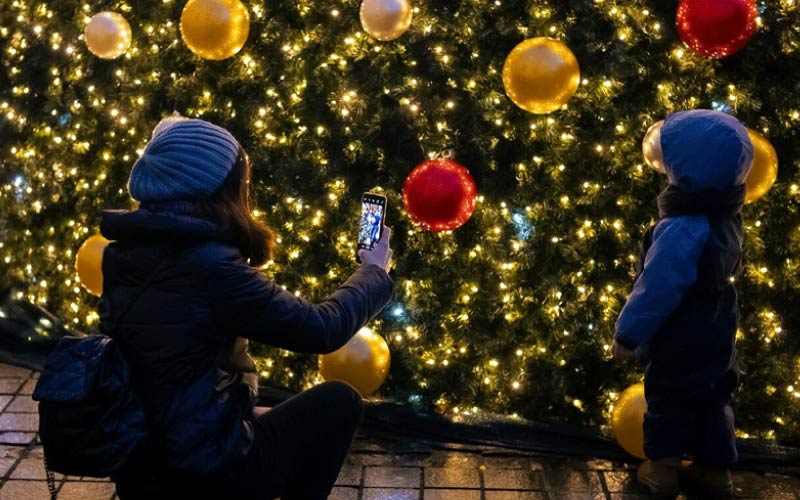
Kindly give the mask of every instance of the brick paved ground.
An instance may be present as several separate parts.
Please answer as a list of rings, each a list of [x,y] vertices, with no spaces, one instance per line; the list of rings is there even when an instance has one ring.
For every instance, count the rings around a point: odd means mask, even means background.
[[[650,498],[636,482],[632,466],[601,460],[590,460],[537,456],[514,456],[501,451],[476,453],[460,450],[433,450],[416,453],[395,453],[387,446],[368,440],[357,440],[341,474],[330,500],[618,500],[636,500]],[[38,420],[35,403],[29,398],[38,375],[35,371],[0,363],[0,500],[46,500],[48,496],[42,460],[42,450],[36,439]],[[741,471],[735,474],[736,498],[785,499],[800,500],[800,479]],[[114,485],[107,480],[57,476],[59,498],[66,500],[115,500]]]

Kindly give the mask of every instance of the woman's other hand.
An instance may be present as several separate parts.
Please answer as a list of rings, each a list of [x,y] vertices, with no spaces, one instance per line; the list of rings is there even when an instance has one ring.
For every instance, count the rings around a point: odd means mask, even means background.
[[[383,225],[383,233],[381,238],[377,245],[371,250],[359,250],[358,254],[363,265],[375,265],[380,267],[388,273],[391,269],[393,252],[390,245],[390,241],[392,234],[391,228]]]

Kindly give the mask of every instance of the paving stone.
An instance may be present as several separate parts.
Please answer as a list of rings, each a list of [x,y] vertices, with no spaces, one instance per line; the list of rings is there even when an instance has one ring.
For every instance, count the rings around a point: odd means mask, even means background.
[[[19,394],[31,396],[38,380],[34,379],[28,379],[24,384],[19,390]]]
[[[553,467],[545,467],[544,473],[549,491],[588,492],[594,493],[603,491],[601,482],[598,473],[593,471],[580,471],[564,466],[557,466]]]
[[[781,481],[786,481],[794,490],[796,494],[800,497],[800,478],[796,477],[779,476]]]
[[[328,498],[328,500],[357,500],[359,491],[358,488],[346,487],[335,487]]]
[[[0,477],[6,477],[11,467],[16,463],[17,459],[13,458],[0,458]]]
[[[551,500],[607,500],[605,493],[597,492],[594,493],[590,492],[580,492],[558,491],[550,491],[549,494]]]
[[[599,459],[594,459],[590,460],[583,461],[582,467],[587,470],[613,470],[616,468],[614,463],[612,461]]]
[[[0,432],[0,444],[9,444],[26,445],[31,443],[35,439],[36,434],[32,432]]]
[[[24,454],[24,458],[36,458],[43,459],[44,455],[43,447],[40,444],[39,446],[35,446],[28,448]]]
[[[0,487],[0,499],[5,500],[50,500],[50,494],[45,481],[17,480],[9,480]],[[60,500],[67,500],[65,496],[63,499],[59,497]]]
[[[425,489],[423,494],[424,500],[481,500],[481,491],[476,489],[471,490],[459,489]]]
[[[341,469],[335,484],[337,485],[360,486],[362,471],[362,466],[346,465]]]
[[[381,488],[365,488],[363,492],[363,500],[420,500],[420,490],[416,489],[403,489]]]
[[[493,490],[485,490],[485,500],[545,500],[547,498],[543,492],[525,491],[494,490]]]
[[[535,490],[543,489],[543,483],[539,472],[535,471],[520,469],[496,469],[488,468],[483,471],[484,481],[484,488],[489,489]]]
[[[17,392],[22,386],[25,382],[25,379],[19,378],[0,378],[0,394],[13,394]]]
[[[422,465],[426,467],[448,467],[471,468],[477,468],[485,462],[482,456],[472,453],[445,451],[434,451]]]
[[[427,452],[423,453],[402,453],[393,455],[391,465],[394,466],[406,467],[411,466],[420,467],[424,467],[427,462],[430,458],[431,454]]]
[[[27,412],[34,413],[38,412],[38,403],[29,396],[15,396],[13,400],[5,409],[6,412]],[[2,406],[2,402],[0,400],[0,406]]]
[[[15,396],[9,395],[0,395],[0,412],[4,411],[6,406],[11,402],[14,397]]]
[[[17,377],[28,378],[32,374],[33,370],[4,363],[0,363],[0,377]]]
[[[421,479],[421,469],[417,467],[367,467],[365,471],[365,478],[364,485],[367,487],[390,488],[419,488]]]
[[[14,446],[0,445],[0,458],[5,458],[18,459],[23,457],[24,448],[18,446]]]
[[[605,471],[603,474],[609,492],[616,493],[647,494],[648,492],[647,488],[638,482],[635,471]]]
[[[45,471],[43,462],[41,459],[33,458],[25,458],[20,460],[17,466],[12,472],[10,477],[13,479],[39,479],[41,480],[46,479]]]
[[[466,468],[444,467],[428,467],[424,469],[424,482],[426,488],[436,487],[437,488],[481,488],[479,470],[475,468],[470,469]]]
[[[353,455],[352,460],[355,465],[375,466],[392,466],[397,463],[396,458],[390,454],[362,454],[358,453]]]
[[[530,457],[486,455],[481,465],[483,465],[488,468],[511,469],[519,469],[542,470],[543,465],[540,459]]]
[[[735,495],[742,497],[767,498],[774,500],[795,500],[797,497],[790,484],[782,481],[776,481],[774,476],[770,477],[752,472],[745,471],[736,473],[733,478]]]
[[[39,423],[38,414],[24,413],[12,413],[4,412],[0,417],[0,431],[30,431],[34,432],[38,431],[38,427]]]
[[[115,484],[108,482],[86,482],[66,481],[59,491],[59,500],[110,500],[115,491]]]

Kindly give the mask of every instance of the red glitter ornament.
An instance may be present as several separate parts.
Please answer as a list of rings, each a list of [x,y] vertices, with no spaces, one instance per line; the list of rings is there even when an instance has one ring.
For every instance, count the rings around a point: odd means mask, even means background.
[[[705,56],[715,58],[725,57],[736,52],[745,46],[756,29],[756,20],[758,12],[755,0],[681,0],[677,9],[676,22],[681,38],[687,45],[695,51]]]
[[[427,230],[437,232],[457,229],[468,221],[474,211],[477,194],[475,183],[467,168],[449,159],[437,159],[420,163],[407,177],[403,189],[403,200],[405,209],[413,221]]]

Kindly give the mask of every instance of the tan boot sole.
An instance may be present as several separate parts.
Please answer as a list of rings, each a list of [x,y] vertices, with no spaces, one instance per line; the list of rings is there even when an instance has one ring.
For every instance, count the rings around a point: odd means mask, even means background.
[[[658,496],[675,497],[679,493],[679,489],[677,485],[673,488],[669,488],[659,484],[656,484],[650,481],[637,470],[637,477],[638,481],[646,486],[650,490],[651,494]]]

